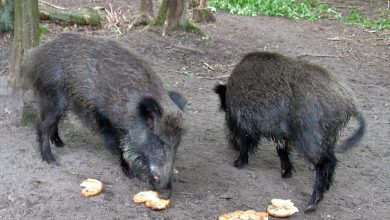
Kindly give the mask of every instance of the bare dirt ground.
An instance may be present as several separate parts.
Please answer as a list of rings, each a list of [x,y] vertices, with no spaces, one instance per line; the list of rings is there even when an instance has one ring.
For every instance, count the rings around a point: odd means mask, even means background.
[[[216,219],[219,214],[240,209],[264,210],[272,198],[291,199],[300,210],[305,207],[312,191],[314,173],[299,155],[293,154],[294,173],[292,178],[282,179],[280,175],[280,166],[274,144],[265,140],[260,144],[257,153],[250,158],[249,165],[240,171],[231,165],[238,153],[228,147],[225,136],[223,114],[218,109],[218,98],[211,90],[218,81],[223,82],[234,66],[245,53],[256,50],[276,51],[284,54],[309,60],[325,67],[352,88],[368,121],[367,133],[363,141],[350,151],[336,155],[339,161],[334,184],[314,214],[297,213],[289,219],[390,219],[390,151],[389,147],[390,123],[390,31],[371,32],[363,27],[352,27],[335,20],[322,20],[317,22],[297,21],[276,17],[245,17],[216,12],[217,23],[200,25],[209,36],[207,40],[190,34],[172,33],[163,37],[159,31],[141,31],[137,29],[129,31],[119,38],[143,55],[162,78],[167,88],[179,91],[189,100],[186,115],[188,131],[178,151],[176,167],[179,172],[176,176],[171,208],[157,213],[132,202],[131,197],[138,192],[147,189],[148,185],[138,181],[127,179],[122,172],[117,158],[104,148],[99,137],[91,133],[70,115],[60,124],[60,133],[66,145],[63,149],[53,147],[53,152],[59,162],[60,166],[48,165],[42,161],[38,152],[34,129],[20,124],[21,100],[14,96],[0,96],[0,219],[212,219]],[[65,1],[53,0],[52,3],[72,8],[97,5],[106,7],[111,2],[114,11],[125,13],[129,17],[137,14],[137,8],[132,1],[94,1],[69,0]],[[105,192],[96,197],[88,198],[81,196],[79,184],[87,177],[101,179],[105,185]],[[7,71],[11,42],[6,34],[0,41],[1,74]],[[72,30],[114,37],[114,29],[105,23],[103,28],[93,30],[81,27],[71,27]],[[46,35],[47,42],[65,27],[50,24],[51,32]],[[342,139],[352,131],[355,125],[353,120],[343,134]],[[369,11],[371,2],[360,1]],[[349,2],[337,1],[341,5],[347,6]],[[207,69],[207,65],[211,66],[214,70]]]

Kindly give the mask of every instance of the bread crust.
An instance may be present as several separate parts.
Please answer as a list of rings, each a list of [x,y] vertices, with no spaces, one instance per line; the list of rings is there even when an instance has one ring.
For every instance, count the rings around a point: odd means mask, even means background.
[[[133,201],[138,204],[142,204],[143,203],[149,208],[155,210],[160,210],[169,208],[170,204],[170,200],[168,199],[161,199],[158,197],[158,193],[154,191],[144,191],[137,194],[133,197]]]
[[[81,192],[82,195],[88,197],[95,196],[99,194],[103,191],[103,184],[101,181],[94,179],[86,179],[79,185],[83,188]]]
[[[253,210],[248,210],[244,211],[236,210],[236,211],[228,213],[223,214],[219,216],[218,220],[268,220],[268,213],[266,212],[257,212]]]
[[[295,213],[299,211],[298,210],[291,201],[292,200],[273,199],[271,201],[272,205],[270,205],[267,207],[267,211],[271,216],[278,217],[286,217],[290,216]]]

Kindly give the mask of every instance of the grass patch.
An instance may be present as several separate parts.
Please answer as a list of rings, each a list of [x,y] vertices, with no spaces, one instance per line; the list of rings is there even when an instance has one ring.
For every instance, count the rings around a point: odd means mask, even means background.
[[[295,1],[297,0],[211,0],[208,4],[219,9],[227,11],[234,14],[249,16],[263,15],[268,16],[280,16],[287,17],[293,19],[301,19],[316,20],[320,18],[322,14],[330,10],[329,6],[325,4],[319,3],[315,0]]]
[[[40,41],[43,41],[45,37],[46,33],[50,32],[49,31],[49,25],[47,24],[43,24],[45,25],[40,25],[39,28],[39,37]]]
[[[287,17],[291,19],[306,19],[312,21],[327,17],[330,15],[351,25],[362,25],[369,28],[376,29],[390,29],[390,10],[388,10],[377,19],[368,19],[359,11],[353,8],[348,15],[344,16],[337,10],[324,3],[320,3],[316,0],[304,0],[300,1],[296,0],[210,0],[208,4],[218,9],[228,11],[229,13],[250,16],[262,15],[269,16],[278,16]]]
[[[369,28],[376,29],[390,29],[390,10],[387,15],[383,13],[382,14],[379,18],[380,19],[368,19],[359,11],[355,9],[352,9],[348,15],[341,19],[351,25],[361,25]]]

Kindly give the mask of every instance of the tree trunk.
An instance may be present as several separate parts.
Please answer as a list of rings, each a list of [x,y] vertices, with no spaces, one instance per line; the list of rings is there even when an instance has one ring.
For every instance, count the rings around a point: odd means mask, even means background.
[[[145,16],[149,16],[152,17],[153,15],[153,4],[152,0],[141,0],[140,9],[141,15]]]
[[[176,29],[178,28],[190,32],[196,33],[202,35],[204,35],[200,28],[191,22],[187,18],[186,12],[187,6],[187,0],[163,0],[160,7],[159,11],[157,15],[151,23],[151,25],[158,26],[164,26],[163,36],[167,29]]]
[[[195,22],[208,22],[206,23],[212,22],[216,22],[216,20],[211,9],[207,8],[206,5],[206,0],[200,0],[199,5],[199,7],[193,9],[193,15],[192,20]]]
[[[30,48],[34,47],[39,44],[39,25],[38,4],[38,0],[14,0],[14,33],[12,51],[10,68],[7,77],[11,87],[17,88],[22,85],[22,82],[20,72],[21,63],[24,51]]]
[[[151,23],[151,25],[158,26],[159,26],[163,25],[166,17],[167,9],[167,4],[168,0],[163,0],[162,2],[158,13],[154,19]]]
[[[191,9],[195,8],[199,6],[199,0],[187,0],[188,4],[188,8]]]
[[[167,7],[166,16],[164,24],[167,28],[175,28],[179,27],[183,25],[187,22],[186,11],[186,0],[168,0],[167,3]]]
[[[167,28],[175,28],[180,27],[187,22],[188,22],[186,15],[186,0],[163,0],[160,7],[159,11],[152,24],[155,25],[163,25]]]
[[[206,0],[200,0],[199,7],[200,8],[205,8],[206,6]]]
[[[203,22],[209,23],[212,22],[216,22],[216,20],[211,9],[207,8],[203,7],[205,8],[194,8],[193,11],[193,15],[192,19],[193,21],[198,23]]]
[[[135,18],[130,25],[129,28],[130,30],[132,27],[139,26],[143,26],[147,25],[152,21],[153,15],[153,4],[152,0],[141,0],[140,5],[140,13],[141,15]]]

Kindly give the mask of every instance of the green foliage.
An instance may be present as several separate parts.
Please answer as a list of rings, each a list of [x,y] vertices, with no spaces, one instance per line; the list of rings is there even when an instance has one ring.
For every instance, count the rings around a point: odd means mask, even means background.
[[[183,74],[186,76],[193,76],[194,74],[190,71],[185,71]]]
[[[336,18],[346,22],[352,25],[362,25],[369,28],[378,29],[390,29],[390,14],[388,9],[386,14],[383,13],[378,19],[367,19],[362,13],[355,9],[351,10],[349,15],[343,16],[340,12],[326,4],[318,3],[317,0],[300,0],[302,1],[294,0],[210,0],[208,4],[219,9],[227,11],[234,14],[249,16],[263,15],[268,16],[282,16],[294,19],[307,19],[313,21],[324,17],[332,13]]]
[[[349,24],[354,25],[355,25],[359,24],[369,28],[378,29],[390,29],[390,17],[388,13],[388,15],[382,14],[380,18],[376,20],[368,19],[359,11],[355,9],[352,9],[349,14],[349,15],[342,19],[343,20]]]
[[[283,16],[294,19],[304,19],[315,20],[320,18],[321,14],[327,12],[330,8],[325,4],[321,4],[314,0],[297,1],[295,0],[213,0],[208,3],[211,6],[224,10],[229,11],[230,13],[249,16],[263,15],[270,16]]]
[[[388,18],[381,18],[377,20],[375,20],[373,25],[372,28],[377,29],[390,29],[390,19]]]
[[[0,0],[0,33],[1,33],[13,30],[13,18],[14,14],[13,5],[13,0]]]
[[[49,25],[47,24],[43,24],[45,25],[41,25],[39,28],[39,37],[40,41],[43,41],[45,36],[45,34],[49,32]]]

